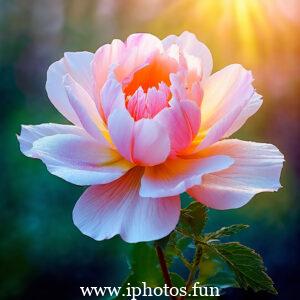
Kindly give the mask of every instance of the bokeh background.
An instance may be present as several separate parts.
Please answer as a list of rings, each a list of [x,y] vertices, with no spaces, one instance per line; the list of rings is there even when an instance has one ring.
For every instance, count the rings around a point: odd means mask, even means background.
[[[37,124],[47,122],[66,123],[48,100],[45,91],[46,72],[49,64],[63,56],[64,51],[94,50],[115,38],[125,39],[132,32],[150,32],[162,38],[169,34],[179,34],[185,30],[193,31],[211,49],[214,59],[214,71],[232,63],[240,63],[253,71],[258,92],[264,96],[264,105],[235,136],[242,139],[274,143],[285,154],[286,160],[281,180],[283,187],[278,193],[259,194],[251,202],[241,209],[228,211],[210,211],[209,229],[240,222],[251,224],[250,228],[237,238],[245,244],[256,249],[264,258],[269,273],[274,280],[279,292],[277,297],[231,289],[222,299],[295,299],[299,286],[299,180],[300,162],[299,155],[299,110],[300,87],[299,57],[300,45],[299,0],[95,0],[0,0],[0,70],[1,128],[0,235],[0,299],[73,299],[82,299],[78,286],[89,285],[119,285],[127,274],[126,254],[131,246],[117,238],[102,242],[96,242],[80,233],[72,223],[71,214],[74,204],[83,190],[49,174],[42,162],[25,158],[20,153],[16,137],[21,124]]]

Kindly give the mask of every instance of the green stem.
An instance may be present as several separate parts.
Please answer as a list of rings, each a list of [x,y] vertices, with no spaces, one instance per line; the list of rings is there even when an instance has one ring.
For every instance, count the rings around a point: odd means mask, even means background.
[[[185,258],[183,254],[179,253],[177,255],[182,262],[189,271],[191,270],[192,266],[190,262]]]
[[[188,293],[193,283],[197,270],[198,269],[202,254],[202,248],[200,244],[197,244],[196,247],[197,247],[195,253],[191,269],[186,283],[186,292]],[[183,296],[178,299],[180,300],[184,300],[185,298],[185,296]]]

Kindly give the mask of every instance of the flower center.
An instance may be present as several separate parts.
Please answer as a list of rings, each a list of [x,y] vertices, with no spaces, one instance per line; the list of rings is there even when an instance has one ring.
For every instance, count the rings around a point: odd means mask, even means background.
[[[171,94],[169,88],[166,84],[162,82],[158,86],[158,88],[154,87],[149,88],[145,93],[143,87],[139,87],[132,96],[127,96],[126,101],[126,105],[127,109],[133,118],[137,120],[144,118],[153,118],[157,114],[164,108],[169,106],[169,102]]]
[[[165,55],[166,54],[154,53],[143,66],[131,74],[127,80],[125,79],[124,89],[123,89],[126,96],[133,95],[140,86],[146,93],[149,88],[154,87],[158,88],[160,82],[164,82],[168,86],[170,85],[170,81],[169,77],[170,73],[177,72],[177,64],[175,60]]]
[[[168,102],[170,99],[171,94],[169,89],[170,83],[169,75],[176,72],[178,68],[177,62],[174,59],[167,56],[165,54],[155,53],[148,60],[144,65],[134,72],[123,81],[123,88],[126,98],[126,105],[128,110],[134,119],[138,120],[142,118],[152,118],[165,107],[168,107]]]

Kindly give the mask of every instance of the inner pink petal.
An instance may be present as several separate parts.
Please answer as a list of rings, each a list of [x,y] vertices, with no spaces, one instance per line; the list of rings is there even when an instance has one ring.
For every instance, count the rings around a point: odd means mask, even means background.
[[[157,114],[164,108],[169,106],[168,102],[171,96],[170,91],[168,87],[165,83],[161,82],[158,86],[158,88],[154,87],[149,88],[145,93],[143,87],[139,87],[132,96],[127,96],[127,108],[132,117],[137,121],[143,118],[153,118]]]

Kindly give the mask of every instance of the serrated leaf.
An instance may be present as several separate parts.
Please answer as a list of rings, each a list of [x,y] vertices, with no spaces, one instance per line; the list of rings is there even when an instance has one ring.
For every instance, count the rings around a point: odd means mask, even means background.
[[[199,277],[197,281],[201,284],[205,286],[210,286],[219,287],[220,289],[224,289],[230,287],[238,287],[237,281],[236,281],[234,272],[230,269],[226,262],[213,250],[209,247],[202,247],[203,252],[201,260],[199,266],[200,271],[199,273]]]
[[[236,242],[230,242],[232,243],[216,244],[209,244],[208,246],[216,252],[228,265],[232,269],[236,276],[237,281],[240,287],[245,289],[252,288],[255,292],[260,291],[265,291],[269,292],[273,294],[277,294],[277,292],[273,285],[272,279],[266,274],[265,269],[262,258],[253,250],[247,247]]]
[[[250,225],[240,224],[236,224],[227,227],[223,227],[220,229],[214,232],[210,233],[207,234],[206,237],[207,240],[216,239],[224,237],[233,235],[238,233],[243,230],[248,228],[249,226]]]
[[[179,231],[185,235],[192,237],[199,236],[200,236],[205,225],[207,220],[207,208],[203,205],[198,202],[193,202],[186,208],[181,210],[181,213],[179,222],[177,227]]]
[[[211,277],[205,282],[205,286],[212,286],[217,287],[221,289],[231,288],[235,288],[239,287],[238,283],[233,273],[231,272],[226,272],[220,271],[222,272],[218,272],[215,276]]]

